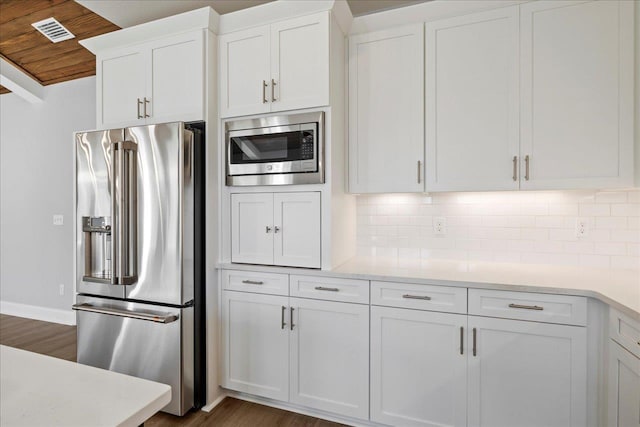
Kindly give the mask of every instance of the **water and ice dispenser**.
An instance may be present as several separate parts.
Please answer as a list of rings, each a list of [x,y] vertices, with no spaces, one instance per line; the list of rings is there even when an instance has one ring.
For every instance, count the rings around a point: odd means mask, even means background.
[[[82,217],[82,228],[85,240],[84,244],[85,252],[85,270],[83,280],[87,281],[102,282],[110,282],[112,275],[111,218],[107,216],[97,217],[85,217]]]

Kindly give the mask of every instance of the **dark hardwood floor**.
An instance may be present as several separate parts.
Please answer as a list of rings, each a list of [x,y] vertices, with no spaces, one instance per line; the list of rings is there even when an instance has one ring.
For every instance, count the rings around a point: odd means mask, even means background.
[[[327,421],[232,398],[227,398],[209,413],[195,409],[182,417],[177,417],[163,413],[158,413],[146,422],[144,426],[153,427],[186,426],[188,427],[203,426],[229,427],[233,426],[244,427],[262,426],[305,427],[335,427],[341,425]],[[76,357],[76,327],[10,316],[0,314],[0,344],[68,360],[75,361]]]

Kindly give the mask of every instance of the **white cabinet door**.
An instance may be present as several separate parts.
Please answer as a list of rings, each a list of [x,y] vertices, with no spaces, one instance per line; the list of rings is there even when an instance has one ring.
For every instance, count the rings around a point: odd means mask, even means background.
[[[329,11],[317,14],[285,21],[271,25],[271,85],[269,95],[272,103],[271,111],[279,111],[313,107],[329,104]]]
[[[538,1],[520,5],[521,54],[521,165],[523,169],[521,187],[525,189],[567,188],[596,188],[632,185],[633,167],[633,2],[629,1]]]
[[[608,405],[608,427],[640,427],[640,359],[636,357],[614,341],[609,341],[609,348]]]
[[[565,426],[577,427],[586,425],[586,378],[587,374],[586,355],[586,329],[582,327],[468,316],[468,338],[472,352],[468,357],[468,425],[490,427],[505,426]]]
[[[144,124],[143,109],[142,101],[146,95],[146,82],[148,58],[147,52],[136,47],[129,49],[119,50],[113,53],[99,56],[97,60],[97,102],[98,114],[97,127],[103,129],[112,127]]]
[[[147,107],[148,118],[146,123],[162,123],[170,121],[195,121],[204,119],[204,56],[203,31],[199,30],[149,44],[151,67],[151,74],[148,80],[147,96],[150,101]]]
[[[385,424],[403,426],[466,426],[467,354],[469,350],[464,333],[467,321],[466,315],[372,306],[371,311],[371,420]]]
[[[406,27],[354,36],[349,40],[349,191],[355,193],[414,192],[424,192],[424,90],[424,50],[423,25],[414,25]]]
[[[262,113],[270,111],[270,25],[219,36],[220,83],[220,117],[228,117]]]
[[[274,193],[274,246],[273,263],[277,265],[314,268],[320,268],[321,264],[320,237],[320,192],[303,192],[299,193]]]
[[[231,194],[231,225],[232,229],[231,236],[232,262],[260,264],[273,264],[274,259],[273,246],[273,193],[248,193],[244,194]]]
[[[291,334],[291,363],[290,402],[351,417],[368,419],[369,361],[369,306],[365,305],[291,298],[290,303],[293,314],[293,322]]]
[[[226,388],[269,398],[287,401],[289,396],[289,376],[289,331],[283,321],[288,304],[288,297],[229,291],[222,291],[222,353],[223,374],[221,386]]]
[[[426,191],[485,190],[501,190],[518,189],[517,157],[519,153],[519,130],[518,7],[507,7],[490,11],[430,22],[425,26],[426,72],[425,96],[426,112]]]

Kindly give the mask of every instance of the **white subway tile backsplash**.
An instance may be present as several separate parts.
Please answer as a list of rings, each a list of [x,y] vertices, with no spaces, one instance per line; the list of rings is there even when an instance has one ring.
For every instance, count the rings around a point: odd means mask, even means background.
[[[569,191],[454,193],[375,195],[362,195],[357,197],[357,254],[367,256],[390,256],[402,259],[431,258],[504,262],[542,263],[640,269],[640,188],[626,191],[603,191],[583,190]],[[447,223],[445,236],[435,236],[433,228],[433,217],[444,217]],[[574,234],[577,218],[588,221],[587,235],[579,238]]]

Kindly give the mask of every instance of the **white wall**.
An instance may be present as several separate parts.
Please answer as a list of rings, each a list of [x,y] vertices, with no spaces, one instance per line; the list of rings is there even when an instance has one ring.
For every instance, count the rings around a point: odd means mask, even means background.
[[[640,188],[626,191],[601,191],[587,190],[571,191],[447,193],[357,196],[357,234],[359,255],[407,258],[424,258],[545,264],[576,265],[617,269],[640,269]],[[576,218],[584,218],[588,225],[587,235],[579,238],[575,235]],[[435,235],[433,226],[434,218],[446,218],[446,235]]]
[[[30,104],[13,94],[0,95],[0,239],[0,308],[3,313],[18,314],[21,309],[36,317],[40,311],[43,317],[54,321],[56,310],[64,310],[62,318],[72,319],[73,287],[73,184],[74,178],[73,131],[94,129],[96,113],[95,76],[45,87],[44,103]],[[64,214],[64,226],[54,226],[51,219],[54,214]],[[59,284],[65,284],[64,296],[59,295]],[[37,307],[25,307],[20,304]]]

